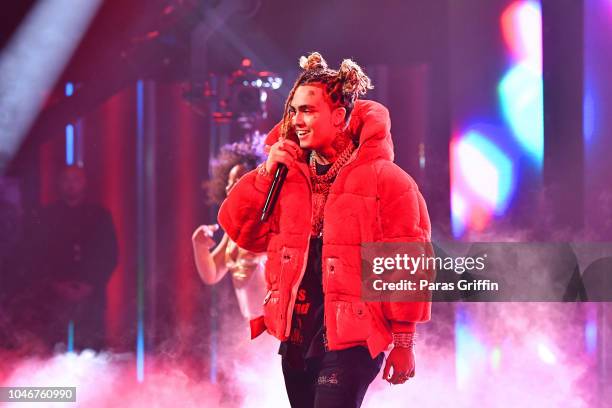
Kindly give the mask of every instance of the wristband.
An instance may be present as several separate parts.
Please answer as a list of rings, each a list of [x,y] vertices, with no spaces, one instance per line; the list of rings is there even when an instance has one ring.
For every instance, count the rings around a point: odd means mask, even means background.
[[[393,341],[394,347],[405,348],[412,349],[415,343],[415,333],[412,332],[408,333],[393,333]]]

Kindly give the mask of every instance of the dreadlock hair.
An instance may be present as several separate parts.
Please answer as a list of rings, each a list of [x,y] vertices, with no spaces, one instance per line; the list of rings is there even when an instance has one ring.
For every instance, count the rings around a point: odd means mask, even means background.
[[[350,59],[344,59],[338,71],[329,68],[326,62],[319,52],[312,52],[308,57],[302,56],[299,61],[300,66],[304,71],[299,75],[292,88],[285,103],[285,108],[282,122],[281,135],[286,138],[291,128],[290,123],[289,107],[297,88],[302,85],[311,84],[322,84],[327,95],[332,109],[342,107],[346,108],[345,125],[349,123],[351,113],[354,107],[355,101],[361,96],[366,94],[369,89],[373,89],[370,78],[364,73],[360,66]]]
[[[254,135],[248,137],[242,141],[224,145],[220,149],[218,156],[211,162],[212,172],[211,179],[203,184],[206,191],[209,204],[219,204],[226,198],[226,186],[228,182],[229,173],[234,166],[241,165],[245,167],[246,171],[252,170],[265,160],[266,158],[263,152],[263,136]]]

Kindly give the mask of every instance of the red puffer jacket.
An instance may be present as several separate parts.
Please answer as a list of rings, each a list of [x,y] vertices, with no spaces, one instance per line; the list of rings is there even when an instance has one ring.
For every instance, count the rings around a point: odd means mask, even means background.
[[[361,345],[367,346],[373,357],[386,349],[392,341],[392,333],[414,331],[416,322],[428,321],[431,307],[429,302],[400,303],[396,302],[365,303],[361,299],[361,267],[360,244],[366,242],[428,242],[430,238],[430,224],[426,205],[413,179],[393,163],[393,148],[388,110],[380,104],[372,101],[357,101],[349,126],[349,131],[359,135],[359,146],[353,154],[352,160],[341,169],[331,188],[324,210],[322,265],[324,301],[324,316],[329,350],[336,350]],[[263,176],[255,170],[242,177],[219,209],[219,222],[228,235],[241,247],[256,252],[267,251],[266,278],[268,293],[264,300],[263,322],[268,332],[281,340],[286,340],[290,332],[292,314],[299,285],[305,272],[311,228],[311,188],[308,166],[304,155],[289,170],[272,216],[264,223],[260,222],[260,215],[272,178]],[[253,338],[264,330],[261,317],[253,324]],[[272,144],[279,136],[278,125],[268,136],[267,143]]]

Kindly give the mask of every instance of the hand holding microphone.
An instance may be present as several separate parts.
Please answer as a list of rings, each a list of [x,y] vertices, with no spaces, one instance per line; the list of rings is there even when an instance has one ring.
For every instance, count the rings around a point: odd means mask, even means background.
[[[266,163],[266,171],[271,174],[276,170],[276,164],[283,164],[289,168],[297,158],[300,148],[296,143],[290,140],[280,139],[271,146]]]
[[[268,157],[265,166],[268,173],[274,172],[274,179],[270,187],[264,206],[262,210],[261,221],[265,222],[271,214],[273,210],[285,178],[288,171],[288,167],[292,166],[299,154],[300,148],[295,142],[288,140],[280,139],[270,147]]]

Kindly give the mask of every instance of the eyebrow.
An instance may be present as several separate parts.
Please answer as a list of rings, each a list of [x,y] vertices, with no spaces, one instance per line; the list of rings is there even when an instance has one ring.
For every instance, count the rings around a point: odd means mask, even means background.
[[[297,110],[303,111],[308,109],[310,110],[314,110],[317,108],[313,105],[312,105],[304,104],[306,105],[301,105],[296,108],[295,106],[291,105],[290,104],[289,109],[294,111]]]

